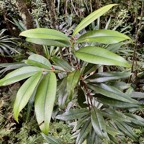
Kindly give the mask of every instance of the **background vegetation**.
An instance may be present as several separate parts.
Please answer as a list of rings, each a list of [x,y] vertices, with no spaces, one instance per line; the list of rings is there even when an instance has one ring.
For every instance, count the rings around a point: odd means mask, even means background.
[[[43,48],[42,46],[26,42],[24,38],[19,37],[20,32],[29,29],[41,27],[52,28],[61,31],[67,35],[71,35],[76,25],[90,13],[99,8],[108,4],[115,3],[119,4],[118,6],[114,7],[103,17],[101,17],[86,28],[81,33],[91,30],[98,29],[109,29],[118,31],[128,35],[134,40],[133,44],[127,41],[125,42],[107,46],[108,49],[122,56],[132,64],[131,75],[124,77],[120,77],[109,83],[118,87],[124,92],[129,94],[132,93],[132,97],[138,100],[142,105],[144,98],[143,92],[144,76],[143,72],[144,64],[143,56],[144,51],[143,47],[144,37],[144,23],[143,18],[144,4],[142,0],[137,1],[131,0],[126,1],[124,0],[74,0],[21,0],[6,0],[4,1],[0,1],[0,43],[0,77],[2,78],[12,70],[19,67],[19,65],[13,65],[12,63],[18,64],[28,57],[31,53],[39,54],[48,57],[47,48]],[[67,121],[61,121],[67,118],[62,117],[56,118],[56,116],[64,113],[68,109],[78,109],[86,106],[79,102],[77,103],[75,99],[66,105],[59,98],[55,103],[54,110],[51,121],[49,135],[53,137],[49,137],[41,134],[35,119],[34,109],[28,105],[23,111],[19,118],[19,124],[14,120],[12,111],[13,105],[17,91],[24,82],[23,81],[10,85],[11,86],[0,87],[0,140],[2,144],[11,144],[15,143],[19,144],[44,143],[48,142],[53,138],[62,141],[63,144],[72,144],[76,142],[75,137],[79,131],[76,130],[74,126],[77,121],[73,120]],[[137,126],[138,121],[134,121],[132,130],[136,133],[131,132],[131,128],[127,127],[126,128],[129,132],[124,133],[124,129],[119,126],[120,131],[123,131],[117,139],[117,143],[127,143],[131,144],[138,143],[144,143],[144,126]],[[119,110],[125,113],[134,114],[143,118],[144,118],[144,112],[143,107]],[[121,67],[112,66],[108,67],[103,67],[103,69],[98,69],[99,72],[124,72],[128,70]],[[58,53],[57,50],[53,50],[52,46],[50,53],[52,56]],[[64,57],[67,58],[67,52],[64,50]],[[103,141],[97,140],[97,143],[106,143]],[[117,112],[117,119],[121,116]],[[62,83],[60,80],[61,85],[58,86],[60,90]],[[137,138],[135,140],[135,133]],[[74,137],[72,140],[71,137]],[[73,135],[74,131],[75,135]]]

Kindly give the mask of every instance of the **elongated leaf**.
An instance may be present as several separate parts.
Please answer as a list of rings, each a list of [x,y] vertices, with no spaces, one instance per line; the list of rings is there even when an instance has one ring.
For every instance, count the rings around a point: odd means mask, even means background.
[[[85,144],[96,144],[96,140],[98,142],[99,141],[97,135],[93,129],[92,129],[87,138],[87,143]]]
[[[98,73],[88,78],[88,82],[98,83],[102,83],[103,82],[115,80],[123,78],[128,78],[131,74],[131,72],[101,72],[103,73]]]
[[[89,111],[86,109],[76,109],[72,110],[68,110],[70,111],[63,113],[65,114],[59,115],[55,118],[66,121],[71,120],[77,119],[87,115],[89,114]]]
[[[96,95],[97,99],[99,102],[104,104],[107,105],[119,108],[137,108],[141,106],[137,104],[135,104],[124,102],[110,98],[102,96],[104,95],[98,94],[100,95]]]
[[[100,66],[94,64],[88,63],[88,64],[85,68],[83,74],[86,75],[87,75],[97,70]]]
[[[101,138],[103,138],[109,140],[106,129],[106,126],[105,121],[102,115],[99,111],[99,109],[98,111],[95,107],[94,109],[93,107],[91,115],[91,119],[92,125],[97,135]]]
[[[130,123],[131,121],[128,116],[127,116],[123,113],[119,111],[118,111],[115,109],[111,108],[107,108],[104,113],[104,110],[103,112],[103,116],[109,118],[107,119],[112,119],[113,121],[117,121],[116,120],[120,122],[125,122]]]
[[[76,144],[81,144],[86,138],[90,131],[92,126],[90,120],[87,120],[87,121],[83,126],[81,129],[79,134],[76,140]]]
[[[49,61],[47,61],[49,60],[44,57],[40,55],[36,54],[31,54],[33,55],[29,56],[28,60],[25,61],[25,63],[30,65],[37,66],[42,68],[51,69],[51,65]]]
[[[76,41],[79,43],[84,42],[94,42],[108,44],[113,44],[118,43],[125,40],[129,39],[129,40],[131,39],[127,36],[123,34],[116,31],[110,30],[92,30],[94,31],[90,31],[83,35],[79,37],[80,38]]]
[[[98,85],[88,85],[89,87],[90,88],[96,92],[97,93],[99,93],[103,95],[104,96],[117,100],[130,103],[138,104],[138,102],[130,97],[131,96],[124,94],[126,93],[123,93],[117,89],[111,86],[109,86],[105,84],[102,84]]]
[[[59,140],[49,135],[48,136],[43,133],[42,134],[42,135],[47,142],[51,144],[61,144],[63,143]]]
[[[0,69],[1,67],[0,73],[5,73],[7,71],[20,68],[21,67],[26,66],[26,64],[24,63],[4,63],[0,64]],[[2,76],[2,75],[1,74],[1,76]]]
[[[51,58],[53,59],[52,60],[56,65],[61,67],[65,70],[69,72],[73,69],[72,68],[68,63],[68,62],[63,59],[59,58],[55,56]]]
[[[69,41],[69,38],[64,34],[58,31],[53,29],[41,28],[35,28],[37,29],[32,29],[24,31],[20,33],[20,36],[28,37],[29,38],[43,39],[47,40],[45,39],[49,40],[47,39],[54,40],[58,40]]]
[[[121,131],[132,139],[135,140],[137,140],[137,136],[133,131],[131,128],[131,127],[124,123],[116,122],[115,122],[117,126]]]
[[[106,49],[115,53],[121,49],[119,48],[123,47],[121,46],[125,44],[122,42],[114,44],[112,44],[107,46]]]
[[[47,39],[33,38],[26,38],[26,41],[37,44],[41,45],[54,46],[62,47],[66,47],[70,46],[70,43],[66,41],[58,40],[51,40]]]
[[[136,125],[144,126],[144,118],[141,117],[137,115],[128,113],[129,114],[126,114],[133,124],[134,123]]]
[[[126,67],[130,67],[130,65],[123,57],[119,56],[118,55],[107,50],[103,48],[92,46],[86,46],[88,47],[84,47],[79,50],[75,53],[76,57],[77,57],[82,60],[87,62],[95,64],[110,65],[122,66]]]
[[[95,20],[104,14],[110,9],[117,4],[109,4],[111,5],[107,5],[93,12],[80,22],[80,24],[76,27],[74,31],[73,36],[75,35],[81,30],[87,26]]]
[[[107,133],[115,137],[116,135],[120,135],[122,133],[120,132],[115,128],[111,125],[112,126],[106,125],[106,127]]]
[[[35,98],[35,108],[36,118],[38,122],[40,128],[43,133],[47,135],[49,130],[49,125],[51,118],[52,113],[56,95],[56,84],[57,86],[56,78],[55,74],[52,72],[48,74],[44,76],[44,77],[38,87],[37,92]]]
[[[42,75],[42,72],[39,72],[37,73],[30,78],[22,85],[18,91],[14,105],[14,110],[13,108],[14,113],[14,117],[17,122],[18,122],[18,116],[21,110],[25,107],[33,93],[34,93],[34,91],[36,88],[38,84],[38,82],[39,82]]]
[[[41,72],[42,70],[42,69],[37,67],[31,66],[26,66],[24,67],[23,67],[13,71],[14,72],[11,72],[4,77],[4,78],[0,80],[0,86],[3,86],[11,84],[27,78],[33,75],[37,72]]]
[[[69,95],[73,94],[74,90],[74,89],[76,86],[79,80],[80,76],[80,71],[78,70],[76,70],[72,72],[68,75],[67,80],[67,90],[68,94],[71,94]]]
[[[89,114],[79,118],[77,122],[76,126],[74,130],[77,130],[81,128],[84,124],[85,122],[86,124],[86,120],[87,122],[90,117],[90,112]]]
[[[0,69],[2,67],[3,68],[10,67],[9,70],[12,69],[18,68],[26,65],[23,63],[1,63],[0,65]]]
[[[57,90],[58,99],[58,103],[60,107],[60,108],[64,109],[66,104],[66,100],[68,95],[66,91],[66,87],[67,81],[65,77],[63,80],[59,81],[59,84]]]
[[[56,30],[44,28],[36,28],[38,29],[34,29],[23,31],[24,32],[20,33],[20,36],[24,36],[28,38],[26,40],[33,43],[38,44],[44,45],[55,46],[69,46],[70,44],[69,38],[64,34]]]

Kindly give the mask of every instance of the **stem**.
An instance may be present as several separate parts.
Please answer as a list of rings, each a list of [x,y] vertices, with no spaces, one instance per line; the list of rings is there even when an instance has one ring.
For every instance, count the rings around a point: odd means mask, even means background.
[[[138,40],[138,36],[142,27],[142,23],[143,13],[144,8],[144,4],[142,1],[142,4],[140,18],[139,27],[138,25],[137,27],[138,23],[137,19],[138,15],[136,11],[135,20],[136,30],[135,43],[133,57],[132,67],[131,72],[134,72],[136,78],[137,76],[138,71],[137,68],[137,54]],[[135,70],[134,68],[135,65]],[[138,4],[137,5],[138,7]]]
[[[92,98],[92,97],[86,83],[85,82],[82,76],[81,75],[81,80],[84,88],[86,92],[87,100],[89,107],[89,111],[91,108],[92,105],[93,107]]]

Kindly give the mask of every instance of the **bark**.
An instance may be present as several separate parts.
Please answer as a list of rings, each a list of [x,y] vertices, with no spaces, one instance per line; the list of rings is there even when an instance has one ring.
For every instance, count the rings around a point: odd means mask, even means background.
[[[17,3],[16,3],[21,15],[23,21],[27,29],[33,29],[34,27],[33,18],[30,12],[29,11],[27,3],[26,4],[25,0],[16,0]],[[43,55],[44,53],[43,54],[43,50],[42,46],[34,44],[33,43],[32,47],[36,53]]]
[[[49,15],[51,23],[52,28],[53,28],[57,29],[57,25],[58,25],[56,11],[55,4],[55,0],[42,0],[46,3],[47,7],[48,12],[49,10]]]
[[[23,22],[24,22],[27,29],[31,29],[34,28],[33,20],[32,16],[29,11],[26,3],[25,0],[17,0],[17,6],[21,14],[22,20],[23,18]]]

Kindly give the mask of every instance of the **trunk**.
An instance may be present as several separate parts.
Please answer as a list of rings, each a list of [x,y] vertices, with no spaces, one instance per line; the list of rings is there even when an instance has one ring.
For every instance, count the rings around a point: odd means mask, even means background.
[[[21,14],[22,19],[27,29],[33,29],[34,27],[33,18],[30,12],[29,11],[27,3],[26,4],[25,0],[16,0],[17,3],[16,3],[19,10]],[[37,45],[33,44],[32,47],[35,52],[42,55],[44,54],[43,51],[43,50],[42,46]]]
[[[57,29],[57,25],[58,25],[56,12],[55,5],[55,0],[42,0],[46,3],[47,7],[48,12],[49,10],[49,15],[51,23],[52,28],[53,28]]]
[[[26,3],[25,0],[17,0],[17,6],[21,14],[21,16],[25,25],[27,29],[31,29],[34,28],[33,21],[33,19],[29,11]]]

